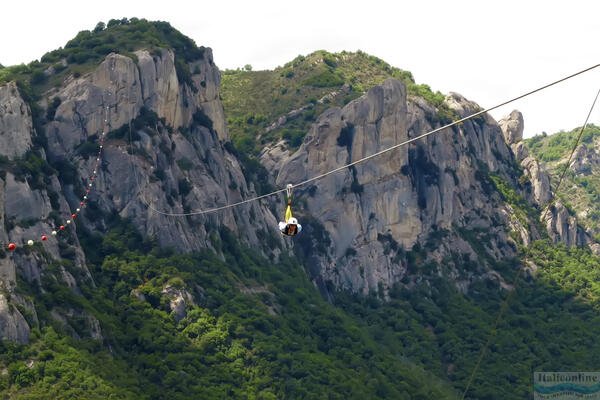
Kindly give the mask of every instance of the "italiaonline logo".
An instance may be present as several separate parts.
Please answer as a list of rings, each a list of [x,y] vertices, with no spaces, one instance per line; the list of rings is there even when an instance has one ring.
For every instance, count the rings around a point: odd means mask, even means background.
[[[579,399],[594,400],[600,400],[600,372],[534,372],[534,400],[548,399],[561,400]]]

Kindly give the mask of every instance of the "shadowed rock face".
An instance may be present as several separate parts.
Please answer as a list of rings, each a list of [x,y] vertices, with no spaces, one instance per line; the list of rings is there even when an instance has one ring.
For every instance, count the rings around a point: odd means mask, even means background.
[[[24,155],[27,150],[32,146],[31,135],[33,128],[30,109],[19,93],[16,83],[12,82],[0,87],[0,155],[13,159]]]
[[[456,234],[455,227],[487,230],[492,238],[488,244],[490,253],[499,258],[514,255],[514,247],[503,245],[509,240],[502,225],[510,223],[512,213],[486,179],[488,171],[510,179],[513,158],[497,123],[486,116],[384,154],[376,158],[324,178],[314,183],[314,187],[299,189],[300,194],[307,197],[308,211],[326,231],[331,243],[322,254],[312,255],[315,266],[313,273],[314,279],[332,282],[337,287],[367,293],[383,285],[384,291],[407,275],[407,262],[402,254],[417,244],[424,244],[436,231],[448,237],[431,251],[438,260],[452,252],[473,253],[469,245]],[[438,127],[434,119],[435,110],[420,98],[407,98],[406,89],[400,81],[389,80],[342,108],[333,108],[321,115],[312,127],[300,149],[283,162],[277,178],[278,185],[302,181],[377,152]],[[477,105],[454,93],[446,98],[447,105],[462,118],[478,110]]]
[[[49,105],[56,98],[61,100],[51,121],[42,121],[48,145],[37,152],[53,165],[68,164],[76,171],[74,179],[60,181],[53,175],[45,187],[36,187],[8,172],[0,177],[0,238],[4,244],[11,240],[21,247],[29,238],[35,239],[56,229],[50,213],[57,210],[64,220],[79,206],[82,191],[95,169],[99,172],[87,205],[94,205],[95,213],[88,206],[79,217],[87,227],[101,232],[106,229],[105,216],[115,213],[130,220],[145,235],[156,238],[161,245],[171,246],[185,252],[213,246],[208,236],[223,227],[231,229],[247,244],[267,253],[279,254],[278,247],[285,246],[280,236],[272,233],[270,243],[258,240],[257,229],[247,229],[247,225],[277,226],[276,217],[258,202],[206,216],[173,217],[157,213],[183,213],[226,205],[255,195],[253,187],[247,184],[237,159],[222,146],[229,138],[219,94],[220,74],[213,62],[211,49],[206,49],[202,58],[187,65],[193,73],[190,83],[179,82],[175,68],[173,51],[165,50],[153,55],[144,50],[136,52],[138,63],[125,56],[111,54],[92,72],[77,79],[71,78],[41,102]],[[23,156],[32,144],[33,126],[31,113],[12,83],[0,88],[0,154],[13,158]],[[51,258],[60,258],[61,254],[55,237],[50,236],[44,244],[48,256],[39,256],[37,252],[17,252],[0,259],[0,283],[10,294],[15,286],[17,273],[34,285],[38,282]],[[0,338],[21,342],[28,340],[29,328],[21,314],[0,294]],[[96,145],[106,122],[109,131],[119,131],[104,142],[101,167],[95,168],[96,156],[85,152],[85,146]],[[74,263],[82,270],[83,276],[89,276],[77,235],[73,235],[69,246]],[[62,271],[61,279],[77,290],[77,280],[66,271]],[[30,306],[16,296],[11,296],[11,302]]]
[[[20,312],[16,309],[11,310],[8,302],[6,298],[3,294],[0,294],[0,340],[5,340],[23,344],[28,342],[30,330],[29,326]]]

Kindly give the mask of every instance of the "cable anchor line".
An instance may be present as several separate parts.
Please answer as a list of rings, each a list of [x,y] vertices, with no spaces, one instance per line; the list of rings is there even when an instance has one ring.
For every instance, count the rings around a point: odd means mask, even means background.
[[[482,110],[453,122],[397,144],[368,156],[308,179],[295,184],[291,184],[291,189],[296,188],[321,179],[335,173],[377,157],[381,155],[412,143],[481,115],[541,91],[577,76],[583,74],[600,66],[599,63],[572,74],[559,79],[489,108]],[[272,192],[234,203],[222,206],[202,210],[183,213],[176,213],[164,212],[155,208],[150,204],[144,202],[149,210],[162,215],[176,217],[182,217],[196,215],[201,215],[225,210],[246,204],[276,195],[288,191],[289,183],[286,187]]]

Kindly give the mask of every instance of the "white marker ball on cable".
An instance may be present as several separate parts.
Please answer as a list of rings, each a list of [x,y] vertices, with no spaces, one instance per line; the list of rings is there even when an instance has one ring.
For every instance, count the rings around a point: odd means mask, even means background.
[[[92,187],[92,183],[91,184],[90,182],[89,187]]]
[[[71,223],[71,220],[67,220],[66,223],[69,224]]]
[[[30,246],[32,246],[34,244],[33,240],[28,240],[27,244]]]
[[[57,234],[57,231],[53,231],[50,233],[54,236],[58,235]]]
[[[83,199],[86,200],[87,200],[87,196],[84,196]]]
[[[79,212],[80,212],[80,208],[77,208],[76,211]]]

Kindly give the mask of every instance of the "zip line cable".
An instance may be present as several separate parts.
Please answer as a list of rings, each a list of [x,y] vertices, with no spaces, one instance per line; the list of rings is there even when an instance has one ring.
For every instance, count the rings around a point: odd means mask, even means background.
[[[512,289],[508,294],[500,309],[493,326],[488,336],[487,340],[477,361],[461,398],[463,400],[468,392],[482,361],[485,356],[490,345],[495,335],[495,332],[502,317],[509,305],[513,295],[516,292],[520,276],[526,265],[524,261],[530,258],[532,245],[529,245],[525,259],[522,261],[521,266],[517,272],[513,281]],[[587,126],[588,122],[600,93],[600,88],[595,97],[584,123],[579,132],[573,147],[558,182],[555,191],[551,193],[551,198],[540,221],[544,222],[550,209],[556,201],[556,195],[559,191],[561,185],[571,162],[573,156],[578,146],[584,130]]]
[[[533,94],[594,69],[600,66],[600,64],[596,64],[583,70],[567,76],[538,88],[525,93],[494,106],[480,111],[468,116],[443,126],[397,144],[368,156],[308,179],[292,185],[292,188],[296,188],[323,178],[327,176],[379,156],[383,154],[412,143],[416,141],[476,117]],[[146,202],[146,206],[152,211],[165,216],[181,217],[195,215],[200,215],[219,211],[235,207],[272,196],[286,191],[286,187],[272,192],[223,206],[203,210],[184,213],[174,213],[164,212],[156,209]]]

